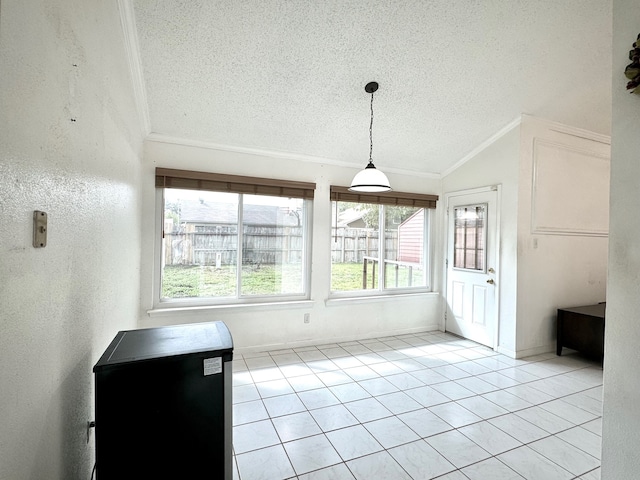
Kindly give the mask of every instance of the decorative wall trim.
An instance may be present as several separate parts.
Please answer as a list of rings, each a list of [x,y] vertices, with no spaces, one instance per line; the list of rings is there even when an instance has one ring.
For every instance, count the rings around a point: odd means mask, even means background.
[[[533,170],[532,181],[532,204],[531,229],[534,234],[596,236],[608,236],[609,178],[610,160],[608,156],[592,151],[535,137],[533,142],[532,163]]]
[[[522,114],[522,118],[539,124],[550,131],[564,134],[608,145],[612,144],[610,136],[609,136],[584,129],[541,118],[526,114]]]
[[[592,132],[571,127],[556,124],[548,129],[552,131],[573,136],[579,138],[580,138],[605,144],[606,145],[610,145],[611,143],[610,137]]]

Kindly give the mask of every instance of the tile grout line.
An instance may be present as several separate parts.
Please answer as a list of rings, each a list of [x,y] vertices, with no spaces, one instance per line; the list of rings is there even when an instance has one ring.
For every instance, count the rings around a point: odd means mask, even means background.
[[[429,436],[423,437],[418,433],[413,430],[410,425],[406,424],[401,418],[398,418],[401,414],[410,412],[411,411],[418,411],[423,409],[428,411],[437,416],[438,416],[435,412],[431,412],[430,408],[438,405],[455,404],[464,409],[472,412],[464,407],[464,406],[457,403],[458,401],[463,400],[467,398],[485,398],[482,395],[493,392],[501,391],[518,386],[542,380],[553,377],[557,377],[563,375],[580,370],[591,368],[588,364],[579,368],[566,367],[570,369],[562,372],[550,370],[549,371],[552,375],[536,378],[538,379],[523,382],[513,379],[511,380],[518,382],[517,385],[514,385],[511,387],[500,388],[499,386],[491,384],[493,389],[488,392],[480,393],[473,391],[473,395],[468,396],[455,399],[450,399],[449,401],[436,404],[426,407],[420,403],[420,408],[413,410],[409,410],[405,412],[396,413],[390,412],[391,414],[387,416],[381,417],[367,422],[363,422],[354,416],[354,418],[358,423],[355,424],[362,427],[368,432],[366,425],[368,423],[382,419],[389,418],[396,418],[399,420],[417,435],[419,439],[428,443],[427,439],[440,434],[441,433],[437,433]],[[290,378],[295,378],[297,375],[288,375],[280,368],[290,365],[303,365],[307,368],[313,373],[309,374],[317,377],[318,373],[309,367],[308,363],[313,363],[313,361],[306,361],[299,357],[298,352],[292,351],[294,352],[288,352],[285,354],[291,354],[295,355],[301,361],[294,363],[279,364],[273,360],[273,356],[282,355],[286,353],[281,353],[267,352],[266,356],[272,360],[274,364],[270,368],[276,367],[282,377],[280,380],[285,380],[286,383],[298,400],[305,408],[304,412],[308,413],[313,420],[315,424],[319,429],[322,436],[332,445],[335,451],[335,445],[332,443],[327,435],[328,432],[341,430],[345,428],[349,428],[349,426],[342,427],[337,429],[325,431],[322,428],[318,423],[317,420],[311,413],[313,410],[317,410],[320,408],[328,408],[326,407],[312,408],[310,409],[299,396],[299,393],[306,391],[312,391],[316,389],[314,389],[301,391],[297,391],[290,382]],[[503,416],[513,414],[517,415],[516,411],[517,412],[531,408],[538,407],[547,403],[573,395],[581,393],[601,387],[601,385],[596,386],[584,388],[583,390],[579,390],[573,393],[569,393],[562,396],[556,397],[553,398],[544,402],[535,403],[530,406],[519,409],[509,410],[507,408],[507,413],[493,417],[486,417],[488,418],[481,417],[481,420],[468,424],[462,425],[458,427],[451,426],[452,429],[447,431],[455,431],[460,433],[464,435],[459,429],[469,425],[471,425],[483,422],[489,422],[489,420]],[[233,373],[248,372],[250,377],[252,379],[252,383],[247,385],[252,385],[256,390],[258,394],[259,399],[268,415],[268,419],[270,420],[270,423],[277,435],[280,441],[280,445],[284,445],[286,443],[304,438],[308,438],[308,436],[305,436],[291,440],[288,442],[283,442],[279,432],[277,430],[273,422],[273,418],[277,418],[282,417],[287,415],[280,415],[273,417],[266,408],[264,400],[268,398],[276,398],[283,395],[275,395],[268,397],[263,397],[262,394],[255,384],[263,382],[255,382],[251,373],[252,368],[246,362],[243,356],[242,360],[245,366],[246,366],[246,370],[233,371],[235,372]],[[485,374],[473,374],[465,370],[466,376],[454,379],[447,378],[447,379],[440,382],[435,382],[430,384],[426,384],[418,379],[417,377],[413,377],[412,372],[417,370],[405,370],[400,367],[400,370],[402,370],[402,374],[406,374],[410,375],[417,380],[424,384],[423,385],[406,389],[398,388],[397,384],[393,386],[399,391],[393,393],[404,393],[410,390],[426,387],[431,387],[431,385],[434,385],[451,382],[456,383],[456,381],[465,378],[475,378],[480,375]],[[573,426],[569,427],[566,429],[552,434],[548,432],[549,434],[543,437],[537,439],[531,442],[525,443],[521,442],[515,438],[515,440],[523,444],[512,449],[513,450],[537,441],[545,439],[571,429],[574,428],[579,427],[595,420],[602,417],[601,415],[594,418],[594,419],[579,423],[576,424],[572,422]],[[484,373],[492,373],[494,372],[499,373],[500,370],[504,370],[510,368],[518,368],[519,366],[540,363],[551,359],[555,357],[549,357],[536,360],[532,362],[523,362],[518,365],[508,366],[505,363],[505,367],[497,369],[493,368],[486,367],[478,362],[479,367],[480,366],[488,369],[489,371]],[[336,364],[337,369],[329,371],[338,371],[348,376],[352,380],[344,385],[352,385],[350,384],[358,385],[360,388],[364,388],[359,383],[366,380],[357,380],[344,371],[346,369],[352,367],[341,367]],[[446,363],[446,365],[453,365],[453,366],[457,363],[469,362],[473,362],[482,358],[489,358],[499,356],[499,354],[493,354],[493,353],[480,358],[465,358],[465,360],[461,360],[453,362]],[[332,358],[347,358],[349,357],[357,359],[357,355],[365,355],[369,354],[365,352],[353,354],[345,350],[345,355],[340,357],[327,357],[331,362]],[[342,406],[353,416],[352,412],[345,406],[349,404],[362,399],[356,399],[348,401],[343,401],[336,397],[339,403],[338,403],[333,406]],[[319,379],[325,386],[317,389],[318,390],[325,389],[332,393],[335,397],[334,391],[331,391],[331,387],[336,387],[343,384],[329,385],[327,384],[320,379]],[[406,358],[393,360],[385,359],[386,362],[388,362],[397,367],[393,362],[402,361],[406,360],[411,359],[415,360],[416,357],[413,357],[406,355]],[[474,349],[478,347],[459,347],[451,350],[446,350],[440,353],[446,353],[455,351],[456,350],[465,350]],[[407,343],[407,346],[397,347],[403,349],[412,349],[419,348],[412,344]],[[370,396],[364,398],[366,399],[370,398],[376,400],[380,395],[374,395],[370,392],[365,389]],[[534,386],[530,386],[533,388],[543,394],[553,396],[544,391],[539,389]],[[425,370],[432,370],[432,368],[438,368],[436,367],[429,367],[423,364],[424,368],[420,369],[420,371]],[[472,442],[480,448],[483,448],[473,440],[469,438],[465,434],[465,438]],[[584,452],[585,454],[590,455],[589,453],[572,444],[568,442],[566,442],[570,445]],[[380,374],[376,372],[378,374],[378,378],[386,379],[385,377],[394,375],[388,375]],[[238,455],[243,455],[260,449],[259,447],[255,450],[251,450],[244,452]],[[488,399],[484,399],[503,409],[501,405],[495,403]],[[528,421],[525,418],[519,417],[524,421],[534,426],[537,426]],[[497,458],[497,455],[493,455],[489,452],[485,452],[491,455],[487,458]],[[395,445],[390,448],[395,448],[412,442],[408,442],[404,444]],[[367,364],[360,362],[362,363],[361,367],[368,367],[372,364]],[[316,346],[316,350],[322,354],[322,349]],[[353,460],[367,456],[368,455],[363,455],[363,456],[348,460],[349,461]],[[388,451],[388,449],[383,447],[381,444],[379,445],[384,449],[380,451]],[[379,444],[379,440],[369,432],[372,436]],[[348,469],[347,461],[340,462],[347,466]],[[249,422],[240,425],[247,425],[255,422]],[[291,464],[292,462],[287,452],[287,459],[288,457]],[[259,370],[261,367],[255,367],[254,370]],[[553,412],[547,411],[551,415],[555,415]],[[378,354],[374,351],[371,351],[371,354]],[[508,432],[503,432],[513,438]],[[388,350],[383,351],[395,351],[391,348]],[[585,412],[594,415],[593,413],[583,410]],[[550,459],[549,459],[553,464],[558,465]],[[427,356],[430,354],[426,353],[422,356]],[[510,450],[506,450],[506,451],[499,454],[505,453]],[[257,421],[262,421],[266,419],[256,420]],[[417,338],[417,336],[414,336],[410,338]],[[528,400],[517,397],[525,401]],[[438,344],[429,343],[432,345],[436,345]],[[396,353],[399,349],[395,349]],[[442,421],[446,422],[446,420],[442,419]],[[504,431],[498,427],[496,427],[502,431]],[[316,351],[314,350],[306,350],[309,351]],[[499,362],[498,358],[495,360]],[[245,402],[238,402],[241,403],[247,403]],[[303,413],[301,412],[294,412],[297,413]],[[581,475],[587,474],[586,472]],[[579,406],[574,408],[580,408]],[[267,448],[266,446],[261,448]],[[294,476],[289,478],[295,478]],[[373,341],[369,343],[374,343]],[[458,471],[461,469],[457,469]]]

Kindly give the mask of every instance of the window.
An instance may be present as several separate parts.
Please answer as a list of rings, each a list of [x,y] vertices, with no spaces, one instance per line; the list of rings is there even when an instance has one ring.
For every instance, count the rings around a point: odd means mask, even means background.
[[[454,212],[454,268],[470,270],[484,271],[485,267],[486,251],[485,252],[486,236],[485,222],[486,212],[486,204],[455,207]]]
[[[430,213],[436,204],[437,196],[392,192],[380,194],[356,194],[343,187],[331,186],[331,196],[333,213],[331,287],[331,292],[387,293],[429,289],[430,275],[428,257],[429,220]]]
[[[156,186],[160,191],[163,226],[159,295],[160,302],[216,303],[235,303],[256,300],[308,298],[309,222],[314,184],[164,169],[156,169]]]

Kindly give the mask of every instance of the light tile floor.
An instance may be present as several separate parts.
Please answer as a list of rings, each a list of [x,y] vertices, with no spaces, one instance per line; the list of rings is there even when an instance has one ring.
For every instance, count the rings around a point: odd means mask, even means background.
[[[515,360],[459,337],[439,332],[423,333],[234,356],[233,394],[234,478],[241,480],[352,480],[437,479],[446,480],[541,480],[568,479],[595,480],[600,479],[602,365],[574,354],[559,356],[548,354]]]

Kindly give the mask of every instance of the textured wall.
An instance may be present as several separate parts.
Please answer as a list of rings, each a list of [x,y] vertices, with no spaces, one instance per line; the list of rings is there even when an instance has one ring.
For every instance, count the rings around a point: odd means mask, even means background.
[[[93,437],[87,445],[86,422],[93,417],[93,387],[92,366],[118,330],[136,327],[139,298],[139,175],[141,142],[116,3],[96,0],[2,0],[0,10],[0,278],[0,480],[89,478],[93,464]],[[48,212],[48,246],[37,250],[31,246],[33,209]]]
[[[640,349],[640,330],[638,326],[640,314],[640,242],[640,217],[637,212],[640,201],[640,179],[638,172],[640,153],[640,136],[637,131],[640,108],[640,95],[626,93],[625,85],[627,81],[623,74],[625,67],[629,63],[628,52],[640,31],[640,11],[636,0],[614,0],[613,75],[613,102],[610,235],[609,264],[605,342],[602,480],[637,480],[640,469],[640,458],[636,452],[640,441],[640,416],[637,411],[640,400]]]

